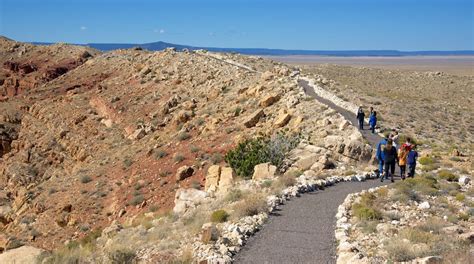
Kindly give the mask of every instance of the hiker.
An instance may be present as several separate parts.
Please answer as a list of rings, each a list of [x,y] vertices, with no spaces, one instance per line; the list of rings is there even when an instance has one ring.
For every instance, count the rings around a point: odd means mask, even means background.
[[[362,130],[363,130],[365,114],[362,108],[363,107],[359,107],[358,111],[357,112],[357,117],[359,124],[359,129]]]
[[[369,124],[373,134],[374,132],[375,134],[375,129],[377,121],[376,115],[376,111],[373,111],[370,116],[369,119]]]
[[[393,174],[395,173],[395,162],[398,161],[398,157],[396,148],[393,146],[393,142],[392,139],[388,139],[385,148],[383,149],[384,157],[384,174],[385,175],[381,177],[381,182],[383,182],[384,178],[384,176],[388,179],[389,175],[391,178],[391,182],[394,182]]]
[[[393,146],[398,149],[399,141],[399,133],[396,129],[395,131],[394,129],[392,138],[393,142]]]
[[[411,148],[412,147],[405,145],[407,144],[403,144],[400,148],[398,152],[398,158],[399,162],[398,164],[400,168],[400,176],[402,180],[405,180],[406,170],[407,160],[408,154]]]
[[[378,178],[383,173],[384,165],[384,152],[383,152],[386,146],[387,142],[388,135],[385,135],[385,136],[377,145],[376,157],[379,163],[378,171],[377,176]]]
[[[369,109],[369,116],[374,112],[374,108],[371,106]]]
[[[402,146],[403,146],[408,149],[409,152],[412,148],[413,147],[411,138],[409,136],[408,138],[407,136],[406,141]]]
[[[409,151],[407,156],[408,172],[408,177],[409,177],[413,178],[415,175],[416,162],[418,157],[418,153],[416,150],[416,145],[412,145]]]

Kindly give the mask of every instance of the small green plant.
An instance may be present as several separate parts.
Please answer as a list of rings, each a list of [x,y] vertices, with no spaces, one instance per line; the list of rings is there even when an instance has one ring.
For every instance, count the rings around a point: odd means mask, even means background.
[[[234,110],[234,115],[235,117],[239,116],[242,110],[240,107],[236,107]]]
[[[447,170],[440,170],[438,173],[438,177],[441,177],[439,178],[444,179],[450,182],[454,182],[458,181],[458,176]]]
[[[225,201],[231,202],[235,202],[240,200],[243,196],[243,194],[241,190],[239,189],[233,189],[229,191],[225,197]]]
[[[216,210],[211,214],[210,219],[212,222],[219,223],[226,222],[229,216],[229,214],[224,210]]]
[[[158,150],[156,150],[155,153],[155,159],[160,159],[165,157],[169,154],[165,151],[160,149]]]
[[[465,195],[461,193],[457,193],[459,194],[456,194],[456,200],[462,202],[464,201],[466,197],[465,196]]]
[[[196,146],[194,146],[194,145],[190,147],[190,149],[191,153],[195,153],[200,151],[200,148]]]
[[[186,132],[182,132],[180,133],[179,133],[177,137],[179,141],[183,141],[188,139],[192,136],[188,133]]]
[[[144,201],[144,197],[141,195],[137,195],[135,196],[131,199],[130,204],[131,205],[135,206],[140,204]]]
[[[435,158],[427,156],[423,157],[420,157],[418,160],[419,163],[423,165],[427,165],[436,163],[438,161]]]
[[[185,160],[185,157],[183,155],[177,154],[174,156],[174,161],[177,163],[179,163]]]
[[[352,209],[354,213],[355,216],[362,220],[378,220],[382,219],[382,214],[377,210],[373,208],[366,205],[359,203],[357,203],[353,205]]]
[[[133,160],[128,157],[127,157],[123,160],[123,164],[125,168],[126,168],[130,167],[133,163]]]
[[[217,164],[223,161],[223,155],[220,153],[214,153],[211,157],[210,159],[213,164]]]
[[[191,188],[199,190],[200,188],[201,190],[201,185],[199,181],[195,180],[194,179],[191,183]]]
[[[268,188],[271,187],[273,181],[271,180],[267,180],[269,179],[265,180],[260,184],[260,187],[264,188]]]
[[[91,177],[87,175],[82,175],[80,179],[81,183],[85,184],[91,182],[92,180],[92,178]]]

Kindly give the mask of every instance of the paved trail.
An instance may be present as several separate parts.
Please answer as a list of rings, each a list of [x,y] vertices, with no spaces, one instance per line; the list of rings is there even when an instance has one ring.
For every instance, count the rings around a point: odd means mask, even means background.
[[[383,184],[378,180],[370,180],[365,182],[350,182],[340,183],[325,190],[305,194],[288,202],[272,216],[262,230],[249,240],[245,246],[235,258],[235,263],[312,263],[318,264],[335,263],[336,246],[334,234],[335,226],[335,217],[338,207],[349,193],[353,193]],[[355,114],[335,105],[331,102],[316,95],[312,87],[305,80],[300,80],[299,85],[303,87],[306,93],[321,102],[336,110],[357,126]],[[361,132],[374,148],[381,138],[367,130]]]

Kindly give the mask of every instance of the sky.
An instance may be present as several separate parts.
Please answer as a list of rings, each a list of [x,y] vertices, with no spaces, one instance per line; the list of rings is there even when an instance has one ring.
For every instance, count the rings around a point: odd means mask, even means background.
[[[86,43],[146,43],[159,41],[203,47],[268,48],[319,50],[383,50],[392,49],[408,51],[415,50],[474,50],[474,0],[279,0],[115,0],[0,0],[0,35],[19,41]]]

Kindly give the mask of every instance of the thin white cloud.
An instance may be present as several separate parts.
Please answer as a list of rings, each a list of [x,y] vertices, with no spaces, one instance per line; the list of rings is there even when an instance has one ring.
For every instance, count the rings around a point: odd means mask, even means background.
[[[80,29],[81,30],[83,31],[87,29],[87,27],[85,26],[81,26]]]
[[[164,34],[166,31],[163,29],[154,29],[153,32],[155,33]]]

